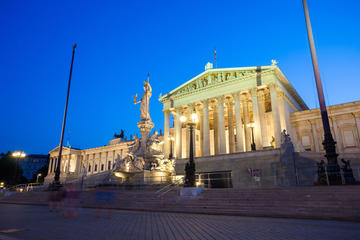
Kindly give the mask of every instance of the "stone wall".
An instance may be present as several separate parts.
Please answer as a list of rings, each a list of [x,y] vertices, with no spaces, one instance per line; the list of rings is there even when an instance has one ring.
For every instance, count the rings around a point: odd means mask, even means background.
[[[275,149],[273,150],[266,150],[251,152],[246,152],[195,158],[196,169],[196,173],[211,173],[231,171],[232,177],[233,188],[271,187],[292,186],[312,186],[317,180],[317,163],[322,160],[326,160],[324,153],[306,152],[294,152],[283,149]],[[343,165],[339,159],[350,160],[353,169],[355,180],[360,181],[360,153],[344,153],[339,155],[338,162],[341,167]],[[177,175],[184,175],[185,164],[189,161],[187,159],[176,160],[175,170]],[[256,172],[251,174],[251,170]]]
[[[280,161],[280,152],[279,148],[274,150],[267,150],[251,152],[246,152],[203,157],[195,158],[196,170],[197,173],[206,173],[215,172],[232,171],[232,183],[234,188],[258,186],[272,186],[274,181],[274,169],[272,168],[272,164]],[[184,171],[185,165],[188,159],[181,159],[176,161],[175,171],[177,175],[184,175]],[[256,182],[249,172],[249,169],[261,169],[261,174],[263,177],[260,182]]]

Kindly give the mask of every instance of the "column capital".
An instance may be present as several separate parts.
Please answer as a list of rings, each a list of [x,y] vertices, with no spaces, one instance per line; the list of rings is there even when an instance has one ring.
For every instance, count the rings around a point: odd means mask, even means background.
[[[360,112],[355,112],[353,113],[355,117],[359,118],[360,116]]]
[[[204,99],[206,100],[202,100],[201,103],[203,106],[204,107],[208,107],[209,101],[209,99]]]
[[[258,100],[260,101],[264,101],[265,99],[265,94],[264,90],[260,90],[257,92]]]
[[[254,96],[252,95],[257,95],[258,90],[257,87],[253,87],[255,88],[251,88],[250,91],[251,95]]]
[[[216,99],[213,99],[207,103],[209,103],[209,107],[210,106],[213,108],[217,108],[217,101],[214,100]]]
[[[244,93],[246,94],[241,94],[240,97],[241,102],[245,102],[248,101],[248,94]]]
[[[229,107],[231,107],[233,104],[233,99],[232,98],[228,96],[228,97],[225,98],[225,104]]]
[[[280,97],[284,97],[285,95],[285,94],[281,89],[277,88],[277,96]]]
[[[271,91],[276,90],[277,86],[275,83],[270,83],[267,85],[270,90]]]
[[[234,99],[235,100],[239,101],[240,99],[240,93],[238,92],[233,93],[231,94]]]
[[[224,103],[224,96],[220,96],[216,97],[216,99],[219,104]]]
[[[170,112],[170,110],[168,109],[164,110],[163,111],[164,114],[169,114]]]

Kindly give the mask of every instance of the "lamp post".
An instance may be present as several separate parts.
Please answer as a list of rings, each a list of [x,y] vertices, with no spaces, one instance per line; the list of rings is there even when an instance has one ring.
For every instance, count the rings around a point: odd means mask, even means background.
[[[39,183],[39,179],[42,175],[40,172],[38,175],[37,173],[37,178],[36,182]]]
[[[185,170],[185,178],[184,187],[195,187],[195,165],[194,158],[193,139],[193,129],[197,122],[198,124],[198,117],[195,112],[191,115],[191,119],[187,121],[187,119],[184,115],[180,117],[180,121],[189,125],[190,131],[190,136],[189,157],[189,161],[190,162],[186,163]]]
[[[15,166],[14,179],[14,183],[16,186],[16,181],[18,173],[18,162],[20,159],[21,158],[25,158],[26,156],[25,152],[23,151],[14,151],[12,154],[12,155],[15,159]]]
[[[337,159],[338,154],[336,153],[336,149],[335,145],[336,143],[333,138],[332,134],[330,130],[330,126],[325,101],[319,69],[317,59],[315,46],[313,36],[309,14],[308,10],[307,1],[303,0],[303,4],[306,23],[307,29],[308,38],[311,52],[312,61],[314,72],[319,102],[322,120],[324,132],[324,139],[323,143],[324,147],[326,153],[325,156],[328,162],[327,169],[327,173],[330,185],[337,184],[341,184],[342,182],[340,172],[340,168],[338,164]]]
[[[254,139],[254,134],[253,130],[255,126],[255,123],[253,122],[250,123],[249,124],[248,122],[247,127],[251,128],[252,138],[251,150],[254,151],[256,150],[256,145]]]
[[[169,159],[173,159],[173,142],[175,139],[175,138],[171,136],[172,137],[168,137],[168,139],[170,142],[170,148]]]

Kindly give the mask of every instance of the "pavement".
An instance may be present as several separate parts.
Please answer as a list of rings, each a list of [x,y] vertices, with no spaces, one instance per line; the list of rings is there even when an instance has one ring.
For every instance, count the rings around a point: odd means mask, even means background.
[[[22,239],[26,240],[59,239],[74,239],[78,240],[87,239],[184,239],[219,239],[223,240],[230,239],[278,239],[290,239],[294,240],[301,239],[360,239],[360,223],[317,220],[271,218],[211,215],[155,212],[128,211],[118,210],[105,210],[82,208],[68,211],[74,215],[65,217],[59,212],[50,212],[48,207],[42,206],[7,204],[0,204],[0,240],[7,240]]]

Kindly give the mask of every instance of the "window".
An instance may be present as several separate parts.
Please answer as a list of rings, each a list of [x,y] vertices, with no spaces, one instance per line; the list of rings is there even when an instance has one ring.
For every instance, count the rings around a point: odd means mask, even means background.
[[[356,145],[356,143],[353,131],[349,130],[345,130],[344,132],[343,130],[344,142],[344,146],[347,147],[355,147]]]
[[[98,171],[97,170],[97,164],[95,164],[94,172]]]
[[[89,165],[88,170],[88,172],[91,172],[91,165]]]
[[[108,170],[112,169],[111,168],[111,161],[108,161]]]
[[[104,164],[101,164],[101,171],[105,170],[104,169]]]

